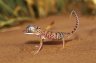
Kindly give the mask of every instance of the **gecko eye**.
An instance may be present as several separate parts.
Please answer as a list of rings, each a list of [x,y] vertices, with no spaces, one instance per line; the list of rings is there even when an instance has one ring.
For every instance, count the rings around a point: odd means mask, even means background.
[[[31,25],[28,25],[26,28],[26,33],[34,33],[35,31],[35,27]]]

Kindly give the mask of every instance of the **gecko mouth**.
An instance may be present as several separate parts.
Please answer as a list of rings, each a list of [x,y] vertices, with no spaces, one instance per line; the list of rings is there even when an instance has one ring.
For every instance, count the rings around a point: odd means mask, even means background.
[[[26,34],[35,34],[33,33],[23,33]]]
[[[31,30],[26,30],[25,29],[24,34],[33,34],[35,33]]]
[[[28,31],[24,31],[24,34],[35,34],[31,31],[27,30]]]
[[[31,31],[25,31],[24,35],[25,34],[35,34]]]

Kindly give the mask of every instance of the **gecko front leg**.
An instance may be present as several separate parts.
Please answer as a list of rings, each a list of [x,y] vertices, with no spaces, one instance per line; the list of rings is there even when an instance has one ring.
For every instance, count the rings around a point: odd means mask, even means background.
[[[40,53],[38,52],[42,49],[43,43],[43,39],[40,39],[40,45],[38,49],[34,54],[34,55]]]

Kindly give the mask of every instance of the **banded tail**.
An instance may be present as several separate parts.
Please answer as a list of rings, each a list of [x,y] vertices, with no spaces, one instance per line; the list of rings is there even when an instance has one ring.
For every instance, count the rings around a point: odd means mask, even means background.
[[[72,16],[73,13],[76,18],[76,24],[72,31],[68,33],[65,33],[69,36],[66,37],[70,38],[77,30],[79,26],[79,19],[77,14],[73,9],[70,16]]]

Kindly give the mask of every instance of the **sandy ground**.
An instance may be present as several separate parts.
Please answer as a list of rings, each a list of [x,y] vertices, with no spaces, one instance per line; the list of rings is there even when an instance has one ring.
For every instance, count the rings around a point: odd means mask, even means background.
[[[80,25],[78,30],[70,39],[66,39],[66,42],[65,47],[66,48],[62,49],[62,41],[45,41],[44,44],[43,48],[40,52],[40,53],[34,56],[33,54],[35,50],[36,51],[37,48],[34,46],[39,45],[39,38],[35,36],[29,35],[25,35],[23,32],[23,31],[25,28],[27,24],[23,25],[24,26],[19,26],[19,29],[10,30],[9,28],[9,31],[5,30],[7,31],[0,32],[0,63],[96,63],[96,18],[94,17],[81,17],[79,16],[80,21]],[[67,18],[69,17],[63,16],[52,16],[50,17],[41,19],[33,23],[34,24],[35,24],[43,28],[44,29],[50,22],[54,20],[55,22],[55,24],[52,30],[53,31],[65,31],[67,32],[72,30],[74,26],[75,22],[74,18],[72,19]]]

